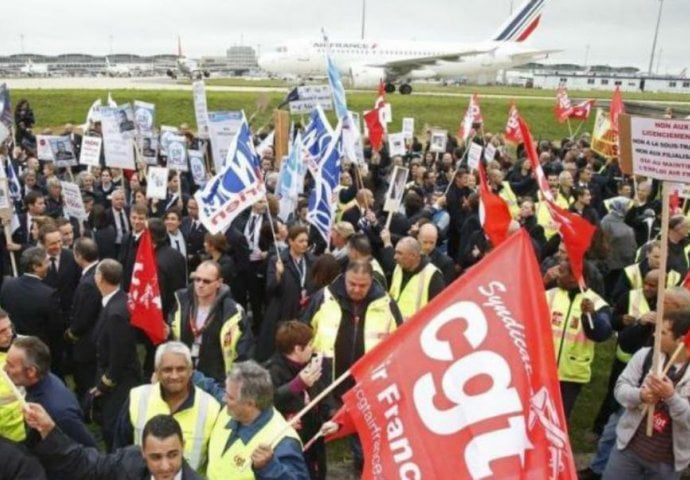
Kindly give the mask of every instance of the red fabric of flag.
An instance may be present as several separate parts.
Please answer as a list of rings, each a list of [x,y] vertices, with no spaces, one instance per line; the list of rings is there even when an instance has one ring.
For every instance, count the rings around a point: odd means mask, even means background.
[[[593,108],[595,101],[594,99],[590,99],[573,106],[569,118],[580,120],[587,120]]]
[[[518,110],[515,104],[513,103],[510,108],[504,134],[505,141],[517,144],[524,142],[522,136],[519,126],[519,115]]]
[[[465,141],[467,140],[475,126],[483,124],[483,118],[482,116],[478,98],[478,94],[474,94],[470,97],[470,101],[462,121],[458,130],[458,139]]]
[[[128,306],[130,314],[130,324],[143,330],[154,345],[162,343],[165,339],[165,329],[154,249],[149,230],[145,229],[140,239],[133,270],[128,300]]]
[[[479,162],[480,186],[480,220],[484,231],[489,238],[493,246],[496,247],[502,243],[508,236],[508,231],[512,218],[508,205],[501,197],[492,191],[488,184],[486,176],[485,168],[482,162]]]
[[[610,109],[609,113],[610,117],[611,129],[616,133],[618,133],[618,121],[620,114],[625,112],[625,108],[619,86],[616,86],[610,105]]]
[[[560,84],[556,94],[556,103],[554,111],[557,120],[562,123],[567,120],[572,112],[572,105],[568,95],[567,90],[563,84]]]

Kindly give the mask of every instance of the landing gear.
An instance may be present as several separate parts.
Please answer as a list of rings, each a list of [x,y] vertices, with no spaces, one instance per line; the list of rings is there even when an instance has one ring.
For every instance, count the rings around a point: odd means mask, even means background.
[[[385,92],[388,93],[394,93],[396,89],[395,85],[393,83],[389,82],[388,81],[385,85]]]
[[[406,84],[401,84],[399,87],[399,93],[402,95],[408,95],[412,93],[412,86],[409,84],[408,84],[404,83]]]

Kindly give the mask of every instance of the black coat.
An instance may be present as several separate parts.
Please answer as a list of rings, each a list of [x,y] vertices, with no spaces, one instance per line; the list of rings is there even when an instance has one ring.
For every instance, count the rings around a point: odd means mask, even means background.
[[[125,292],[129,291],[134,264],[136,259],[136,255],[141,235],[141,233],[137,239],[131,232],[129,232],[123,236],[122,243],[118,255],[118,260],[122,265],[123,269],[122,282],[122,287]]]
[[[16,278],[7,278],[3,283],[0,293],[0,304],[10,317],[18,334],[38,336],[45,344],[50,344],[52,335],[62,335],[64,328],[57,291],[42,282],[38,277],[24,274]]]
[[[430,261],[440,270],[443,275],[444,281],[446,286],[451,284],[457,276],[454,263],[451,258],[440,251],[436,247],[429,256]]]
[[[273,354],[276,328],[280,322],[298,318],[302,309],[306,305],[301,305],[302,288],[300,282],[300,276],[288,250],[281,253],[281,257],[284,267],[284,273],[279,281],[276,276],[276,268],[277,256],[273,256],[269,259],[266,278],[266,293],[267,305],[257,344],[256,357],[257,361],[265,361]],[[308,254],[304,257],[306,266],[305,287],[307,294],[311,294],[313,288],[310,279],[311,268],[315,260],[313,256]]]
[[[67,249],[63,248],[60,253],[58,265],[58,269],[55,275],[49,267],[46,277],[42,281],[47,285],[57,290],[63,317],[67,319],[72,308],[73,300],[76,288],[80,280],[81,274],[81,269],[75,260],[72,251]]]
[[[46,476],[45,472],[39,460],[28,453],[23,445],[12,442],[0,436],[0,458],[2,458],[2,462],[0,462],[0,479],[15,480],[45,480]]]
[[[109,386],[103,384],[101,376],[104,375],[117,385],[135,384],[140,381],[141,373],[136,347],[137,336],[135,328],[130,323],[130,316],[127,304],[127,294],[119,289],[101,311],[98,321],[94,330],[94,336],[97,352],[97,367],[99,383],[98,388],[104,392],[111,390]]]
[[[193,219],[190,217],[186,217],[182,219],[180,228],[186,243],[186,250],[188,258],[188,261],[196,262],[198,265],[199,257],[204,251],[204,240],[207,230],[200,221],[197,221],[197,226],[193,227]],[[190,264],[190,268],[195,268],[196,264]]]
[[[118,251],[115,243],[116,237],[116,232],[115,227],[111,225],[108,225],[103,228],[94,230],[93,238],[98,247],[99,257],[102,259],[108,258],[113,259],[118,259]]]
[[[167,244],[164,244],[156,248],[155,252],[159,285],[161,297],[164,319],[175,308],[175,292],[180,289],[184,288],[187,284],[186,260],[182,254]]]
[[[73,347],[73,357],[76,362],[84,363],[96,360],[96,351],[94,342],[92,337],[92,333],[102,308],[102,298],[95,282],[95,264],[81,278],[74,293],[74,299],[70,322],[69,330],[77,339]]]
[[[58,429],[54,430],[34,448],[34,452],[51,471],[69,473],[69,478],[76,480],[149,480],[151,475],[146,466],[140,447],[132,446],[120,449],[110,454],[101,453],[96,448],[85,448],[72,441]],[[202,480],[183,459],[182,480]]]

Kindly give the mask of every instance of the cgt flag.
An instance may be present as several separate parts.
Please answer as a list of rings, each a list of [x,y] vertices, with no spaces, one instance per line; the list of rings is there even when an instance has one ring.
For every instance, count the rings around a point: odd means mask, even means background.
[[[490,239],[492,246],[496,247],[504,241],[508,236],[508,232],[512,219],[511,213],[507,204],[499,195],[493,192],[488,184],[486,170],[483,163],[479,162],[480,187],[479,191],[480,195],[480,206],[479,215],[483,230]]]
[[[514,102],[510,108],[506,125],[504,133],[504,137],[506,141],[514,144],[519,144],[523,142],[523,139],[520,131],[519,124],[519,115],[518,110]]]
[[[147,228],[143,233],[139,243],[132,275],[130,290],[128,296],[128,307],[130,314],[130,323],[144,332],[155,346],[165,341],[165,328],[162,309],[162,304],[155,257],[150,233]]]
[[[225,231],[240,212],[265,197],[265,186],[261,175],[259,161],[255,151],[250,130],[246,118],[243,114],[239,130],[231,142],[225,162],[221,171],[210,180],[203,189],[196,192],[195,196],[200,208],[199,217],[205,227],[213,234]]]
[[[549,318],[540,271],[528,232],[521,230],[493,251],[481,262],[439,295],[399,329],[356,363],[350,371],[358,383],[342,397],[356,426],[366,455],[363,478],[367,480],[401,478],[457,479],[577,479],[561,400]]]
[[[473,129],[479,128],[483,124],[483,119],[478,99],[478,94],[474,94],[470,97],[470,101],[469,103],[463,119],[458,130],[458,138],[464,141],[467,141]]]
[[[373,109],[369,111],[365,112],[363,116],[369,132],[369,138],[371,146],[374,151],[378,151],[381,149],[382,145],[383,136],[386,130],[386,125],[381,117],[383,108],[385,108],[385,85],[382,80],[379,85],[378,96]]]

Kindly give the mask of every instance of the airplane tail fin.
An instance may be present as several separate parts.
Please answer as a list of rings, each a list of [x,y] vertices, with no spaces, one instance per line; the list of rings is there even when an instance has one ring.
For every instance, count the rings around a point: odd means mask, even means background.
[[[539,24],[543,9],[548,0],[526,0],[516,11],[498,30],[492,39],[495,41],[509,41],[520,42],[524,41],[532,34]]]

